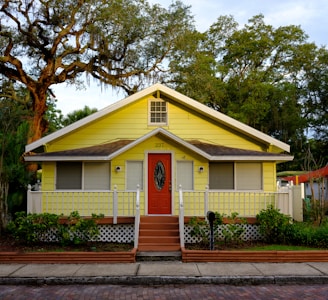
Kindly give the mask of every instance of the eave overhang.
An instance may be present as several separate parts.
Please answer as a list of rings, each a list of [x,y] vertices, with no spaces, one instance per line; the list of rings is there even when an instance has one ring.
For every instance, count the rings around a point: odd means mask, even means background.
[[[116,141],[106,144],[83,148],[56,152],[52,152],[36,154],[28,153],[24,156],[25,161],[30,162],[61,161],[109,161],[139,144],[154,136],[161,136],[165,139],[168,139],[210,161],[279,161],[279,162],[292,160],[294,157],[289,155],[239,149],[216,145],[206,144],[196,141],[186,141],[180,138],[168,131],[162,128],[156,128],[156,129],[143,136],[136,140],[122,140]]]

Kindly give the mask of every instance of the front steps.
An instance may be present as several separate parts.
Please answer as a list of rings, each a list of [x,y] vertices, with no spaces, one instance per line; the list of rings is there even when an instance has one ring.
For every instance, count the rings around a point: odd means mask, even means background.
[[[139,236],[138,247],[138,252],[137,256],[142,257],[146,257],[155,256],[159,257],[170,256],[174,257],[177,256],[181,256],[180,249],[179,222],[178,217],[174,216],[140,216]],[[167,252],[178,252],[178,255],[171,255],[174,253],[163,255]],[[161,255],[156,254],[156,252],[161,252]]]

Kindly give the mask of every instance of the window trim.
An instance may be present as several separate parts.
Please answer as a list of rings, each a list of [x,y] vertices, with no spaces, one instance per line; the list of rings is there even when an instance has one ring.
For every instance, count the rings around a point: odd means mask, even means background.
[[[169,117],[168,109],[168,105],[167,101],[163,100],[164,99],[156,98],[157,99],[151,98],[153,99],[149,99],[148,104],[148,125],[152,126],[156,126],[160,125],[161,126],[167,126],[168,124],[168,115]],[[165,110],[166,116],[166,122],[153,122],[151,121],[152,117],[152,113],[151,108],[153,102],[160,102],[165,103],[165,107],[166,111]],[[165,113],[161,111],[160,113]]]

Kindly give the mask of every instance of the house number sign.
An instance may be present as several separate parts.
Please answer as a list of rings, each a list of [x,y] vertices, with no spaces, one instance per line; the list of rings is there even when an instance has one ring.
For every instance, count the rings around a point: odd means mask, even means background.
[[[157,189],[158,190],[162,190],[163,187],[165,183],[166,174],[165,173],[165,168],[162,162],[160,161],[158,161],[155,166],[154,173],[154,179],[155,185]]]

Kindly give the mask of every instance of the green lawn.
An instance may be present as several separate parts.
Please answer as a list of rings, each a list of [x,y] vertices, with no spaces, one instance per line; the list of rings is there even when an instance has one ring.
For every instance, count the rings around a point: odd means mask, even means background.
[[[248,251],[293,251],[312,250],[326,250],[328,249],[323,249],[311,247],[303,246],[284,245],[265,245],[261,246],[255,246],[247,248],[242,249]]]

